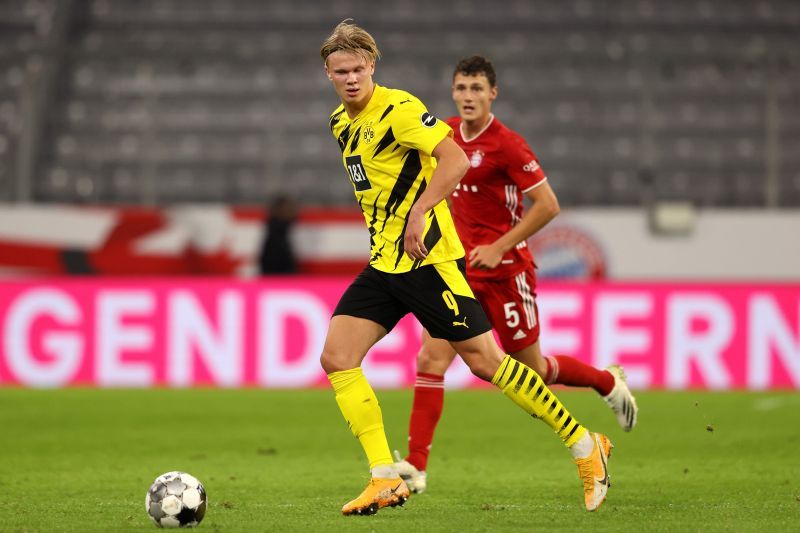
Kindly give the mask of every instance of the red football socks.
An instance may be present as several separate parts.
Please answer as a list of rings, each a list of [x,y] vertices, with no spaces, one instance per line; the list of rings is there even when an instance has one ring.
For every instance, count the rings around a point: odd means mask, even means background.
[[[425,471],[436,426],[442,414],[444,395],[444,377],[432,374],[422,373],[417,373],[414,391],[414,396],[409,431],[409,454],[406,460],[421,471]]]
[[[614,386],[614,376],[607,371],[595,368],[582,362],[575,358],[567,356],[549,356],[544,358],[548,365],[548,374],[545,380],[548,384],[552,383],[578,387],[590,387],[596,390],[600,395],[605,396],[611,392]]]

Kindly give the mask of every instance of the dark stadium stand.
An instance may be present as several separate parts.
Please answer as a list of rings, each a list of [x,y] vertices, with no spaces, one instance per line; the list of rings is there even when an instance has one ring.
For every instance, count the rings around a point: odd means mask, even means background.
[[[318,45],[339,20],[351,16],[375,35],[384,56],[374,77],[380,83],[413,91],[439,116],[453,114],[448,88],[455,60],[476,53],[491,57],[498,71],[500,91],[495,114],[529,139],[563,205],[639,205],[646,199],[689,200],[701,206],[800,206],[800,107],[796,100],[800,83],[800,3],[794,0],[671,1],[639,0],[521,0],[491,3],[475,0],[436,2],[413,0],[385,5],[363,0],[272,2],[247,0],[95,0],[73,3],[65,62],[43,130],[32,195],[35,200],[125,203],[199,201],[262,203],[275,192],[289,191],[311,204],[350,204],[352,200],[335,145],[327,129],[327,115],[337,104],[318,57]],[[56,0],[1,0],[0,9],[0,196],[11,198],[10,172],[14,134],[20,127],[19,103],[24,66],[36,49],[36,31]]]
[[[0,200],[8,200],[14,197],[14,179],[16,151],[23,130],[24,118],[24,109],[28,102],[31,77],[41,68],[42,36],[49,31],[51,16],[54,9],[55,0],[19,1],[15,2],[4,0],[0,2]]]

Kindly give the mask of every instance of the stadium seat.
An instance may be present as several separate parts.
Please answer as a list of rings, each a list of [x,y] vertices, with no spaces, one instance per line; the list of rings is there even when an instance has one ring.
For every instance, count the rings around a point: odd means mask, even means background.
[[[557,185],[564,205],[638,205],[642,199],[638,168],[654,163],[654,187],[667,196],[718,205],[755,205],[764,199],[749,185],[765,178],[766,98],[771,79],[779,79],[780,130],[784,136],[800,132],[800,111],[790,97],[800,89],[800,56],[796,28],[800,23],[800,5],[790,0],[735,0],[722,9],[711,1],[690,5],[652,0],[623,0],[599,5],[590,1],[511,0],[504,9],[488,9],[482,1],[434,2],[411,0],[368,10],[358,20],[376,34],[385,58],[378,66],[376,81],[412,91],[442,118],[455,112],[447,90],[455,60],[476,52],[492,57],[498,72],[500,92],[495,114],[526,137]],[[53,103],[36,190],[42,200],[79,198],[78,178],[92,176],[91,195],[104,202],[136,197],[134,184],[145,167],[158,174],[158,201],[209,201],[262,202],[289,179],[315,203],[352,205],[352,189],[343,185],[338,150],[327,128],[327,116],[337,103],[317,60],[318,45],[333,25],[362,5],[354,0],[333,0],[323,9],[305,2],[264,2],[256,0],[140,0],[133,2],[94,0],[88,5],[92,17],[76,31],[70,44],[65,89]],[[18,53],[35,54],[42,21],[57,0],[23,0],[23,10],[0,1],[0,22],[17,29],[0,31],[0,135],[19,123],[18,95],[24,63],[16,60]],[[783,149],[781,190],[791,191],[800,165]],[[69,178],[52,181],[52,171],[69,168]],[[642,154],[643,138],[652,144],[654,155]],[[745,169],[740,179],[731,169]]]

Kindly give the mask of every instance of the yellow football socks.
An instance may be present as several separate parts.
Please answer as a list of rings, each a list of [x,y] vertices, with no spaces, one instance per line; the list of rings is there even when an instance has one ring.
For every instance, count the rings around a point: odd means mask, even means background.
[[[367,456],[371,470],[378,465],[389,465],[393,463],[390,453],[388,442],[385,435],[381,409],[374,392],[363,374],[361,367],[335,372],[328,374],[328,378],[335,392],[337,403],[354,436],[359,440]]]
[[[551,427],[561,438],[567,447],[571,447],[585,434],[586,429],[573,418],[536,372],[522,363],[507,355],[492,379],[492,383],[502,390],[504,394],[510,398],[519,406],[533,417],[541,419]]]

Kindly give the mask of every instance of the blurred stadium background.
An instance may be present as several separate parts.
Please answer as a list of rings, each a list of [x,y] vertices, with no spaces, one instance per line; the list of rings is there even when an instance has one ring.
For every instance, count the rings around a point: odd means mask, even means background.
[[[338,157],[322,124],[336,102],[317,60],[319,44],[336,21],[357,14],[357,21],[379,36],[384,55],[376,78],[385,85],[406,87],[442,116],[453,113],[448,90],[454,61],[470,53],[484,53],[496,63],[502,93],[495,111],[529,140],[547,168],[562,203],[567,206],[638,206],[647,198],[688,201],[704,207],[797,207],[800,203],[800,164],[796,151],[800,130],[797,92],[800,81],[799,5],[791,0],[567,1],[509,1],[494,10],[477,1],[420,2],[416,0],[378,5],[368,1],[298,2],[265,2],[242,0],[93,0],[5,0],[1,3],[2,57],[0,77],[3,170],[0,193],[6,201],[65,202],[163,205],[178,202],[257,204],[287,188],[310,205],[351,205],[351,194],[338,179]]]
[[[693,396],[646,393],[645,389],[784,389],[784,393],[713,393],[703,397],[722,414],[729,407],[756,419],[765,411],[786,423],[770,439],[797,443],[797,389],[800,385],[800,2],[793,0],[598,0],[425,1],[91,0],[0,0],[0,378],[4,435],[29,439],[33,456],[24,457],[12,438],[0,437],[4,455],[16,458],[34,480],[49,473],[33,460],[53,452],[30,422],[61,402],[91,411],[93,402],[74,391],[31,393],[20,388],[193,386],[302,388],[327,384],[317,361],[330,311],[347,283],[368,259],[368,237],[326,120],[338,103],[323,73],[318,47],[336,23],[350,16],[374,34],[383,53],[375,80],[417,94],[440,118],[454,114],[449,89],[454,62],[471,54],[487,55],[496,65],[500,93],[493,112],[525,137],[538,156],[562,205],[562,215],[531,242],[539,267],[544,350],[569,352],[595,364],[624,363],[645,404],[664,415],[658,439],[670,439],[680,417],[703,426],[693,449],[704,447],[715,415],[670,415],[670,401],[689,409]],[[733,509],[708,502],[742,479],[701,483],[694,518],[709,527],[780,528],[800,499],[796,466],[775,503],[771,486],[760,486],[773,522],[741,522],[753,509],[744,495]],[[299,206],[291,237],[300,268],[296,276],[258,277],[258,259],[272,202],[285,195]],[[378,346],[364,368],[379,388],[404,388],[413,383],[419,325],[409,318]],[[211,484],[211,516],[233,515],[229,524],[254,527],[236,507],[213,503],[214,491],[251,497],[197,454],[177,466],[179,450],[171,448],[155,467],[139,449],[125,470],[135,490],[163,470],[216,471],[220,481]],[[58,516],[32,518],[14,504],[26,490],[10,482],[10,503],[0,504],[0,527],[56,529]],[[402,442],[408,396],[390,396],[398,407],[389,413],[395,442]],[[452,389],[477,385],[458,364],[447,379]],[[135,391],[146,409],[156,409],[168,392]],[[60,467],[90,484],[92,474],[74,467],[67,456]],[[126,526],[127,503],[114,508],[114,528]],[[665,472],[665,492],[676,497],[684,488]],[[72,423],[65,417],[45,417],[56,434]],[[331,430],[347,451],[355,451],[344,428]],[[332,397],[310,393],[336,417]],[[653,449],[644,434],[637,441],[643,457]],[[0,480],[20,476],[6,460]],[[633,514],[623,526],[637,529],[644,515]],[[719,456],[709,452],[707,482]],[[92,529],[73,516],[74,531]],[[453,406],[474,398],[454,393]],[[147,429],[129,412],[131,428]],[[640,511],[666,517],[669,509]],[[532,510],[510,506],[509,516]],[[111,395],[103,401],[132,401]]]
[[[324,121],[337,102],[317,60],[319,42],[336,22],[351,15],[377,35],[385,56],[378,67],[377,82],[413,91],[440,117],[454,113],[448,89],[455,60],[477,52],[492,58],[499,72],[500,92],[495,113],[525,136],[539,157],[567,214],[560,218],[596,238],[610,277],[668,278],[673,271],[685,278],[795,278],[800,269],[795,237],[800,196],[800,99],[800,6],[792,0],[742,0],[507,1],[494,10],[477,1],[425,3],[414,0],[376,4],[366,1],[300,2],[137,0],[3,0],[0,4],[0,174],[0,267],[3,271],[140,273],[182,269],[197,272],[254,274],[264,205],[286,193],[303,207],[295,238],[303,271],[355,271],[363,260],[357,214],[350,194]],[[560,255],[542,257],[543,275],[575,276],[577,266]],[[189,247],[216,258],[190,265],[151,263],[152,255],[185,256]],[[760,253],[747,253],[725,236],[734,234],[751,246],[773,246]],[[657,232],[687,234],[664,245]],[[101,249],[104,259],[83,259],[81,252]],[[55,246],[71,252],[60,259],[45,255]],[[146,237],[158,242],[137,249],[131,242]],[[171,229],[172,240],[155,238],[158,229]]]

